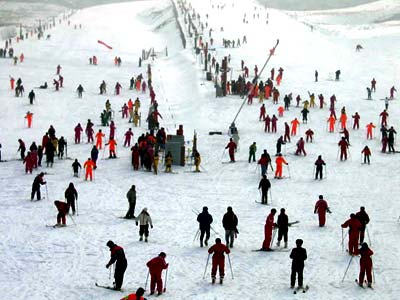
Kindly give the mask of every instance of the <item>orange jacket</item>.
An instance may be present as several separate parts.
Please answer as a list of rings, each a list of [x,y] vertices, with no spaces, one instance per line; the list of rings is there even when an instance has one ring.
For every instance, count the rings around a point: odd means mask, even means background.
[[[368,124],[366,127],[368,131],[372,131],[373,128],[376,128],[376,126],[372,124]]]
[[[111,151],[115,151],[117,143],[116,142],[114,139],[112,139],[105,145],[109,145],[110,152]]]
[[[278,156],[276,159],[276,165],[279,167],[281,167],[283,163],[287,165],[288,164],[282,156]]]
[[[98,132],[95,136],[97,140],[102,140],[102,138],[106,135],[104,133],[100,132]]]
[[[328,121],[330,124],[334,124],[336,121],[334,117],[332,115],[329,119],[328,117]]]
[[[27,113],[25,117],[28,121],[31,121],[33,116],[33,113]]]
[[[291,123],[293,128],[297,128],[298,125],[300,125],[300,122],[296,119],[292,120]]]
[[[84,168],[86,168],[86,170],[91,170],[93,169],[95,165],[93,161],[91,160],[87,160],[84,164]]]

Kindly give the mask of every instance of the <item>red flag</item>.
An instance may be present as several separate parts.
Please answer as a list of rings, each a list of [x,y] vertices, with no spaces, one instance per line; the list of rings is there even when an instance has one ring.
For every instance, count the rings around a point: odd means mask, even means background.
[[[98,43],[103,45],[109,49],[112,49],[112,47],[103,42],[104,41],[98,40]]]

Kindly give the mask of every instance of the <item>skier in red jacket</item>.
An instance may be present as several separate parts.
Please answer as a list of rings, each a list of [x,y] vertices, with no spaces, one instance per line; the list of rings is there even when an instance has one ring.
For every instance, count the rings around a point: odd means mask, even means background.
[[[305,157],[307,155],[305,151],[304,146],[305,143],[302,136],[296,144],[297,148],[295,154],[296,155],[301,155],[301,153],[303,153]]]
[[[323,227],[325,226],[326,216],[326,212],[331,213],[331,212],[329,209],[328,204],[326,200],[324,200],[322,195],[319,195],[319,199],[316,203],[315,206],[314,213],[318,213],[319,223],[319,227]]]
[[[278,224],[274,223],[274,216],[276,213],[276,209],[271,209],[271,211],[269,215],[267,217],[266,222],[264,226],[264,239],[263,244],[261,250],[264,251],[272,251],[271,247],[270,249],[272,237],[272,232],[275,227],[277,227],[277,225]]]
[[[259,119],[260,121],[265,120],[265,112],[266,114],[265,104],[261,104],[263,105],[260,107],[260,112]]]
[[[161,275],[163,270],[168,268],[168,263],[165,262],[166,254],[162,252],[156,257],[155,257],[149,261],[146,264],[149,269],[150,277],[151,275],[150,289],[151,293],[149,294],[153,295],[155,291],[156,285],[157,285],[158,296],[159,295],[161,295],[163,291],[163,283]]]
[[[346,137],[342,137],[338,144],[338,145],[340,148],[340,160],[342,161],[344,157],[344,160],[347,160],[347,150],[349,145],[345,138]]]
[[[81,133],[83,130],[80,123],[78,123],[78,125],[74,128],[75,136],[75,144],[79,144],[80,142],[81,137]]]
[[[349,234],[348,251],[350,255],[358,255],[358,248],[359,234],[362,227],[362,225],[358,219],[357,219],[355,214],[352,213],[347,221],[340,226],[343,228],[349,228]]]
[[[229,149],[228,151],[230,158],[230,162],[235,162],[235,159],[234,154],[237,148],[237,146],[235,142],[234,142],[232,138],[230,138],[230,141],[225,148],[225,149]]]
[[[309,129],[305,132],[306,136],[306,142],[309,142],[309,139],[311,143],[313,142],[313,138],[314,132],[310,129]]]
[[[66,226],[66,214],[68,214],[69,210],[69,204],[65,202],[61,201],[54,201],[54,203],[58,210],[57,218],[57,222],[56,226]],[[62,225],[61,223],[62,221]]]
[[[133,137],[133,133],[131,128],[129,128],[128,131],[126,131],[124,135],[125,135],[124,147],[130,147],[131,139]]]
[[[386,109],[382,112],[381,112],[379,116],[381,117],[381,125],[383,126],[387,126],[387,118],[389,115],[386,110]]]
[[[216,237],[215,244],[209,248],[208,253],[210,254],[214,253],[212,259],[212,271],[211,269],[212,284],[214,284],[216,279],[217,268],[219,269],[220,279],[220,284],[222,284],[225,273],[224,271],[225,261],[225,257],[224,253],[228,254],[229,256],[230,251],[228,247],[224,244],[221,243],[221,239]]]
[[[364,277],[366,273],[368,287],[372,288],[372,270],[373,266],[371,257],[374,253],[368,246],[368,244],[364,242],[359,250],[360,258],[360,270],[358,283],[361,287],[363,286],[364,278]]]

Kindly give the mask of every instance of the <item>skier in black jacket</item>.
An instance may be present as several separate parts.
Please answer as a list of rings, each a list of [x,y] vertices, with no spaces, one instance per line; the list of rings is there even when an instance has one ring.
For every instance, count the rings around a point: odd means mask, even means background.
[[[237,216],[233,213],[232,207],[229,206],[227,209],[227,213],[225,213],[225,214],[222,221],[224,229],[225,229],[225,235],[226,245],[231,248],[233,247],[233,244],[235,237],[238,233],[237,224],[238,226],[238,220]]]
[[[261,203],[264,204],[268,204],[268,191],[271,187],[271,183],[270,182],[267,178],[265,174],[264,173],[263,177],[260,182],[259,185],[258,189],[261,189]]]
[[[106,245],[110,248],[111,256],[111,260],[107,263],[106,268],[108,268],[115,263],[116,263],[115,271],[114,276],[115,281],[114,284],[114,289],[116,290],[120,290],[122,285],[123,281],[124,274],[127,267],[127,261],[124,252],[123,248],[115,244],[114,245],[114,241],[109,240]]]
[[[207,245],[208,247],[208,241],[210,237],[210,228],[213,221],[212,215],[208,213],[208,208],[205,206],[200,214],[198,214],[197,221],[199,222],[200,238],[200,247],[203,247],[203,239],[205,234],[206,236],[204,243],[206,247]]]
[[[73,215],[75,215],[76,210],[75,209],[75,201],[79,200],[78,199],[78,194],[75,188],[73,183],[71,182],[68,187],[65,191],[65,198],[67,201],[72,210]]]
[[[296,241],[296,245],[297,247],[292,249],[290,256],[292,260],[291,275],[291,288],[294,288],[296,279],[296,272],[298,275],[298,284],[299,288],[303,288],[303,276],[304,262],[307,258],[307,254],[306,249],[302,248],[303,240],[301,239],[297,239]]]
[[[288,217],[285,213],[285,209],[283,208],[281,208],[280,213],[278,217],[277,223],[278,227],[278,239],[277,244],[278,248],[283,237],[284,240],[284,248],[287,248],[288,236],[288,228],[289,226]]]
[[[361,229],[360,230],[360,239],[359,243],[361,244],[364,242],[364,238],[366,227],[370,220],[368,215],[365,210],[365,207],[361,206],[363,207],[360,207],[360,211],[356,213],[356,217],[360,222],[362,225]]]

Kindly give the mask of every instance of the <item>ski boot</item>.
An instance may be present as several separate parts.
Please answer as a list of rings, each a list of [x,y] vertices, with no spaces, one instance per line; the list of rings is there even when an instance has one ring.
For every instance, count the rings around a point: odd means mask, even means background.
[[[203,241],[200,241],[200,247],[203,247]]]
[[[221,276],[219,284],[220,283],[222,286],[223,282],[223,278]]]
[[[276,243],[277,247],[280,247],[280,241],[277,241],[277,245]]]
[[[208,239],[206,239],[204,243],[206,247],[207,245],[208,247]]]
[[[288,246],[287,242],[284,242],[284,248],[287,248]]]
[[[140,235],[139,241],[143,241],[143,237],[141,236]]]
[[[216,280],[214,276],[212,279],[212,285],[213,283],[214,285]]]
[[[148,242],[148,238],[146,236],[144,241],[147,243]]]
[[[372,288],[372,283],[369,283],[367,284],[368,288]]]

